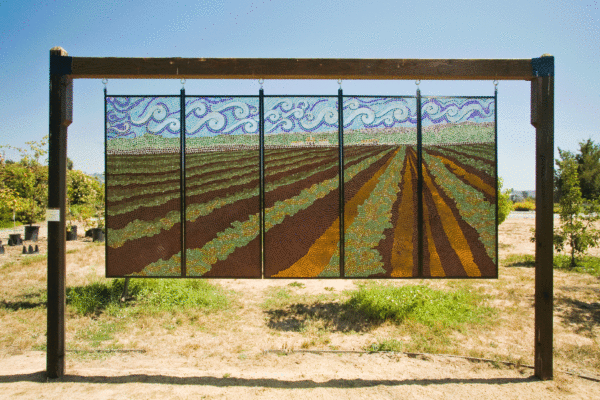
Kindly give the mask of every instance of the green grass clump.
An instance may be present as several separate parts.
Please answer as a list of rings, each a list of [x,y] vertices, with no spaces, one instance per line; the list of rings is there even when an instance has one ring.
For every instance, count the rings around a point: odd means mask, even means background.
[[[554,269],[557,269],[569,272],[586,273],[600,278],[600,257],[586,256],[576,259],[576,264],[575,268],[570,268],[571,256],[564,254],[554,254],[553,261]],[[509,267],[535,267],[535,256],[528,254],[512,254],[502,260],[504,266]]]
[[[587,273],[596,277],[600,277],[600,257],[589,256],[585,256],[580,258],[576,258],[576,266],[572,269],[570,265],[571,261],[571,257],[569,255],[561,254],[555,254],[553,260],[554,268],[566,271],[571,271],[581,273]]]
[[[229,300],[225,291],[205,281],[195,280],[153,280],[131,280],[128,287],[128,296],[134,297],[136,306],[143,308],[151,308],[161,310],[183,309],[191,307],[205,309],[222,309],[227,307]],[[67,302],[81,315],[97,314],[108,308],[117,308],[122,306],[120,302],[124,284],[124,279],[117,279],[106,282],[95,282],[82,286],[67,288]]]
[[[138,299],[145,303],[156,307],[160,309],[167,310],[175,308],[185,308],[190,307],[212,309],[223,309],[228,306],[229,301],[225,291],[203,280],[144,280],[136,284],[139,288]]]
[[[370,285],[361,288],[352,294],[347,304],[356,309],[372,320],[399,323],[406,321],[416,322],[429,327],[448,328],[459,328],[465,324],[481,324],[489,322],[495,313],[492,308],[484,305],[485,297],[466,289],[460,289],[453,291],[436,290],[422,285],[411,285],[400,287],[391,286]]]
[[[66,288],[66,302],[74,308],[80,315],[86,315],[96,313],[104,309],[111,304],[118,304],[123,288],[123,284],[124,280],[113,280],[112,283],[108,282],[94,282],[87,285]]]

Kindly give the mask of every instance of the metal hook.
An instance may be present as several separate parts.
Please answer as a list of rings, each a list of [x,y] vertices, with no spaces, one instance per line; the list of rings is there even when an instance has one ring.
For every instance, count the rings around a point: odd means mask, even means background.
[[[264,89],[263,88],[264,79],[260,78],[259,77],[258,82],[260,85],[260,89]]]
[[[415,81],[415,83],[417,86],[418,88],[421,82],[419,79]]]
[[[102,82],[104,86],[104,90],[105,88],[106,90],[107,86],[108,79],[104,78],[103,77]]]
[[[186,80],[185,78],[181,78],[180,81],[182,85],[182,89],[184,89],[184,87]]]
[[[342,89],[342,80],[340,77],[338,80],[339,88]]]
[[[495,87],[496,91],[497,90],[498,84],[499,83],[498,80],[494,80],[493,83]]]

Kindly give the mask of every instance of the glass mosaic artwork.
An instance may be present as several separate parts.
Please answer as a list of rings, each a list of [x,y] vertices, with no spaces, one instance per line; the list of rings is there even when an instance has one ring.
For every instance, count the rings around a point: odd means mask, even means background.
[[[345,277],[411,277],[417,274],[417,154],[417,105],[415,97],[403,98],[379,97],[345,97],[343,104],[344,134],[344,209]]]
[[[106,277],[330,278],[497,278],[497,181],[495,97],[421,97],[421,110],[417,110],[418,97],[316,96],[263,96],[264,126],[260,127],[260,96],[106,96]],[[421,162],[419,166],[419,136],[421,140]],[[423,174],[419,193],[419,168]],[[261,172],[261,151],[265,155]]]
[[[339,205],[339,175],[338,106],[337,97],[265,97],[265,136],[264,140],[265,192],[265,277],[289,278],[308,277],[339,277],[339,244],[340,240]]]
[[[186,137],[185,160],[186,186],[186,276],[261,278],[260,212],[259,129],[258,97],[186,97]]]
[[[172,261],[181,257],[180,184],[180,97],[118,97],[106,97],[106,272],[106,277],[135,276],[181,276],[181,264]]]
[[[496,170],[495,101],[494,97],[482,98],[451,97],[447,98],[427,98],[422,98],[423,182],[423,277],[497,277]]]

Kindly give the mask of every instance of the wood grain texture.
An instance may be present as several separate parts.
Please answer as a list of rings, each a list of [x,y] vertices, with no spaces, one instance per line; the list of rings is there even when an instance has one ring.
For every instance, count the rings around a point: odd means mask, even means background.
[[[531,59],[288,59],[276,58],[268,59],[244,58],[111,58],[72,57],[72,78],[176,79],[180,78],[193,79],[342,79],[398,80],[402,79],[451,80],[530,80],[534,78],[532,74]]]

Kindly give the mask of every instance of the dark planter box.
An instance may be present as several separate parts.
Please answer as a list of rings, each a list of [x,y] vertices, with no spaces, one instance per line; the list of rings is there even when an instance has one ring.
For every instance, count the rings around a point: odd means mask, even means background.
[[[69,241],[76,241],[78,237],[77,236],[77,226],[72,226],[71,229],[71,231],[67,231],[66,234],[66,240]]]
[[[38,239],[39,230],[40,226],[25,226],[25,241],[32,241],[36,242]]]
[[[17,246],[22,245],[22,241],[21,234],[9,234],[9,238],[8,243],[9,246]]]
[[[105,238],[105,236],[103,230],[100,228],[93,228],[92,231],[92,237],[94,242],[104,242]]]

